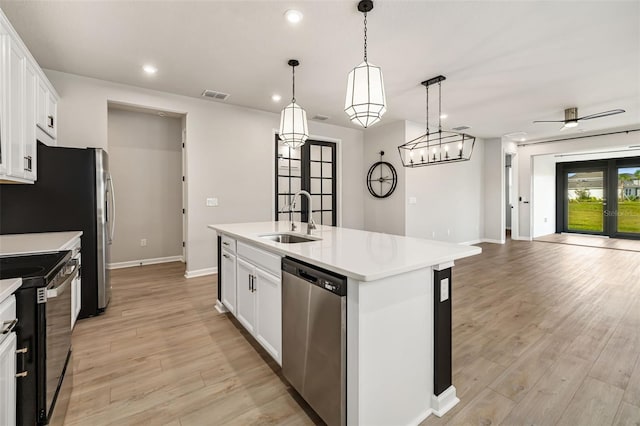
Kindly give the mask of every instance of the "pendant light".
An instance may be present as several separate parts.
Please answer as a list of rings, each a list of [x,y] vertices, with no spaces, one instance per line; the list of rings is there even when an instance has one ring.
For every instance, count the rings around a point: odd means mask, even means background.
[[[442,129],[442,100],[441,83],[447,78],[440,75],[420,83],[426,88],[426,128],[424,134],[398,147],[403,167],[418,167],[471,160],[475,142],[475,137],[466,133],[454,131],[446,131]],[[431,132],[429,125],[429,87],[438,84],[438,132]]]
[[[364,61],[353,69],[348,76],[348,82],[345,103],[345,110],[351,121],[360,125],[365,128],[378,122],[386,111],[386,102],[381,68],[369,63],[367,56],[367,13],[373,9],[373,1],[369,0],[361,0],[358,5],[358,10],[364,14]]]
[[[299,65],[299,61],[294,59],[288,60],[288,65],[292,67],[292,99],[291,103],[282,109],[281,116],[279,134],[279,138],[286,145],[292,148],[296,148],[301,147],[305,143],[309,136],[307,123],[306,112],[303,108],[296,103],[295,92],[295,67]]]

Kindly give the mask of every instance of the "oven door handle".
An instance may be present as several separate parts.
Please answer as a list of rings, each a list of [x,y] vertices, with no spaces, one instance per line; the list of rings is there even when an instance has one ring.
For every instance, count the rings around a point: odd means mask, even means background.
[[[47,289],[46,294],[47,299],[49,299],[57,297],[64,293],[67,288],[72,281],[77,277],[78,273],[77,264],[76,264],[72,272],[62,283],[57,286],[50,289]]]

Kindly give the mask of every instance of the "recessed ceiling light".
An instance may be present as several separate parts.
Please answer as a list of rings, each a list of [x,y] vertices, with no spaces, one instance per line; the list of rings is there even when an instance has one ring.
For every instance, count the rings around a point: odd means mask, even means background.
[[[281,96],[278,94],[273,94],[271,98],[273,102],[279,102],[281,100]]]
[[[144,72],[150,75],[156,74],[158,70],[155,66],[147,64],[148,65],[144,65],[143,68]]]
[[[449,116],[445,113],[444,113],[440,115],[440,119],[445,119]]]
[[[285,12],[285,16],[288,22],[295,24],[299,23],[303,18],[303,14],[300,11],[291,9]]]

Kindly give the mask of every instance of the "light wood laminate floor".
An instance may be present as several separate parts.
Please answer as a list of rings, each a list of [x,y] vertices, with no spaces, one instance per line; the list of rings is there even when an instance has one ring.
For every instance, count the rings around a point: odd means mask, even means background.
[[[423,424],[480,425],[640,425],[640,253],[560,244],[513,241],[504,245],[482,244],[484,254],[457,262],[453,277],[454,380],[461,402],[443,418],[429,417]],[[173,263],[112,271],[113,299],[105,315],[78,322],[73,336],[75,384],[65,425],[147,424],[196,425],[237,424],[282,424],[301,425],[319,423],[317,418],[281,378],[277,366],[232,319],[215,311],[215,276],[184,280],[182,263]]]

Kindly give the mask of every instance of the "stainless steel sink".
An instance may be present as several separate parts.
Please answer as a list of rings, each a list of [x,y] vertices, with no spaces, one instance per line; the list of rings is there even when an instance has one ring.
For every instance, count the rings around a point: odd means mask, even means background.
[[[259,237],[266,239],[276,242],[286,244],[298,243],[309,242],[320,240],[320,238],[314,237],[310,237],[299,235],[287,233],[277,233],[273,234],[263,235]]]

